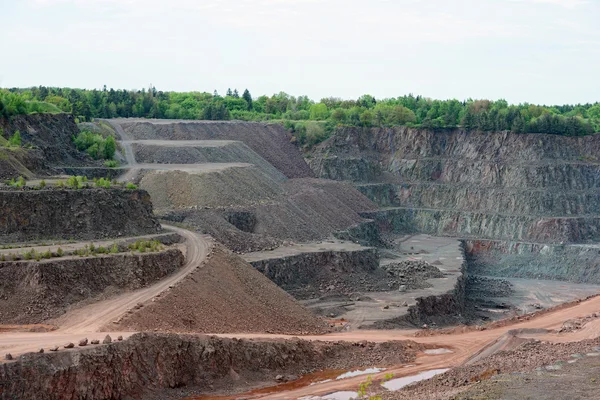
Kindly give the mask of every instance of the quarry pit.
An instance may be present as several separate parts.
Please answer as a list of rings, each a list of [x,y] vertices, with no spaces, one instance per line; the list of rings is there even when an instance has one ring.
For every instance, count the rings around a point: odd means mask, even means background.
[[[590,339],[579,347],[590,352],[600,344],[591,340],[598,330],[597,308],[600,279],[598,264],[600,229],[600,164],[592,160],[600,147],[597,136],[577,137],[455,131],[434,132],[410,128],[337,128],[331,138],[303,154],[291,141],[291,134],[280,125],[261,123],[118,119],[107,121],[120,141],[124,164],[110,173],[139,187],[134,190],[0,188],[1,219],[0,347],[12,357],[0,366],[3,393],[22,393],[21,398],[61,398],[51,394],[58,390],[71,396],[97,399],[144,395],[148,398],[227,397],[260,387],[276,387],[269,390],[246,393],[247,398],[291,398],[320,395],[358,386],[364,376],[312,385],[318,379],[354,368],[386,368],[371,375],[377,380],[392,372],[399,377],[473,364],[470,378],[486,371],[487,363],[474,355],[494,356],[499,350],[514,351],[519,342],[540,340],[559,343]],[[63,141],[71,163],[49,153],[45,164],[31,163],[31,176],[45,176],[49,183],[74,170],[93,179],[101,167],[87,163]],[[111,378],[116,384],[83,387],[77,383],[101,369],[119,371],[132,357],[139,361],[130,367],[131,381]],[[125,338],[112,344],[66,348],[60,343],[108,336]],[[115,253],[79,255],[78,250],[116,245]],[[136,252],[127,246],[142,241],[158,241],[152,251]],[[6,258],[35,252],[55,255],[47,260]],[[582,319],[572,334],[561,331],[566,319]],[[47,136],[72,134],[54,129]],[[147,360],[161,358],[160,369]],[[301,380],[313,372],[315,381]],[[62,124],[76,130],[72,120]]]

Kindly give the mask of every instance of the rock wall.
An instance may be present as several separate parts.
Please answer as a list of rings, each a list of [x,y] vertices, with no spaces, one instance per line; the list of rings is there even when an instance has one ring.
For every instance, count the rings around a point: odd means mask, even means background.
[[[361,213],[363,217],[375,220],[381,230],[407,234],[420,232],[440,236],[459,236],[465,238],[474,238],[507,240],[512,241],[531,241],[545,243],[567,243],[590,242],[600,240],[600,218],[588,216],[580,217],[541,217],[522,215],[506,215],[455,210],[445,210],[410,208],[391,208],[372,212]]]
[[[417,326],[427,323],[435,322],[439,324],[444,324],[460,322],[464,322],[463,314],[465,310],[466,296],[467,264],[466,259],[462,267],[462,275],[458,278],[454,289],[450,292],[442,295],[434,296],[421,297],[417,299],[417,304],[408,308],[409,313],[407,319],[412,323]]]
[[[275,385],[275,376],[279,374],[290,374],[299,375],[317,369],[348,369],[352,367],[391,366],[412,361],[422,346],[414,342],[361,343],[361,347],[351,343],[338,342],[334,343],[297,340],[279,341],[254,341],[191,335],[159,334],[139,333],[124,341],[104,346],[90,347],[77,351],[40,354],[26,354],[17,361],[0,365],[1,398],[25,400],[68,400],[77,399],[98,400],[136,398],[172,398],[163,389],[178,389],[176,393],[169,393],[180,398],[183,388],[187,386],[204,393],[209,393],[216,388],[247,390],[249,382],[258,383],[271,382]]]
[[[600,239],[598,213],[600,209],[600,163],[596,157],[600,148],[600,135],[581,137],[563,137],[558,135],[467,132],[460,130],[436,132],[409,128],[393,128],[370,129],[345,127],[339,129],[329,140],[318,146],[310,158],[311,166],[320,177],[354,181],[361,192],[383,207],[395,208],[377,216],[378,221],[397,231],[430,233],[438,235],[546,242],[582,242]],[[384,216],[391,216],[386,222]]]
[[[147,286],[165,277],[181,267],[185,259],[180,250],[173,249],[158,253],[132,254],[127,253],[86,258],[68,258],[55,260],[6,262],[0,263],[0,322],[20,324],[39,323],[62,314],[67,306],[98,296],[108,289],[114,292],[124,289],[131,290]]]
[[[495,276],[558,280],[573,281],[571,282],[600,284],[600,246],[579,244],[571,245],[556,245],[505,241],[467,240],[465,244],[469,265],[469,271],[475,274]]]
[[[108,237],[133,236],[160,232],[160,225],[153,215],[152,206],[149,194],[142,190],[102,189],[93,188],[77,190],[57,189],[33,190],[0,190],[0,242],[16,242],[40,239],[67,239],[76,238],[86,240]]]
[[[68,114],[32,114],[28,115],[17,115],[8,120],[0,118],[0,126],[3,130],[5,139],[12,136],[17,129],[21,133],[23,145],[28,144],[33,146],[36,152],[40,152],[43,162],[35,164],[32,172],[36,174],[56,173],[61,172],[60,167],[67,166],[100,166],[101,162],[92,160],[86,153],[77,150],[72,140],[72,136],[77,136],[79,130],[72,115]]]
[[[307,252],[285,256],[277,257],[266,254],[262,259],[257,259],[250,253],[246,258],[250,264],[276,284],[287,291],[293,292],[306,286],[322,287],[331,285],[335,282],[342,280],[353,274],[372,273],[379,268],[379,256],[377,250],[373,248],[364,248],[359,250],[338,251],[330,250]]]

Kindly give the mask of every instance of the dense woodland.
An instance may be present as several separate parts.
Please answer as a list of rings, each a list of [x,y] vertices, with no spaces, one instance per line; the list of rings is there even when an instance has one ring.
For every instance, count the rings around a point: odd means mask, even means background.
[[[162,92],[153,87],[136,91],[107,89],[89,90],[45,87],[41,86],[32,88],[0,90],[0,116],[9,117],[13,115],[40,112],[70,112],[83,121],[99,118],[132,117],[178,119],[234,120],[258,121],[271,120],[283,123],[288,128],[292,129],[301,143],[310,145],[323,140],[335,126],[340,125],[373,127],[392,126],[412,126],[433,129],[443,129],[461,127],[489,132],[510,130],[516,133],[545,133],[572,136],[588,135],[600,131],[600,103],[579,105],[545,106],[529,104],[510,105],[504,100],[435,100],[425,97],[409,95],[379,100],[367,94],[355,100],[345,100],[337,98],[323,98],[318,103],[305,96],[294,97],[282,92],[271,96],[253,97],[247,89],[241,93],[236,90],[227,89],[226,94],[193,92]]]

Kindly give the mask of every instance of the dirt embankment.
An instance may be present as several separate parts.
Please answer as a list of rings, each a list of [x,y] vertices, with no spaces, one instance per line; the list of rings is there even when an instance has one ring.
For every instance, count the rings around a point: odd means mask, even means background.
[[[140,190],[102,189],[60,190],[0,190],[0,241],[6,243],[42,239],[71,239],[76,238],[87,240],[109,237],[134,236],[160,232],[160,225],[153,214],[151,201],[147,192]]]
[[[22,324],[39,323],[62,315],[70,306],[106,293],[116,294],[124,290],[134,290],[144,287],[162,279],[178,269],[183,265],[184,258],[180,250],[172,249],[158,253],[135,254],[119,254],[86,258],[57,259],[57,260],[6,262],[0,263],[0,323],[15,323]]]
[[[153,330],[187,332],[222,333],[259,332],[296,334],[321,333],[326,331],[326,324],[301,306],[290,296],[246,262],[221,246],[217,246],[208,258],[206,264],[193,272],[172,289],[133,313],[123,317],[118,324],[111,325],[110,330]]]
[[[85,349],[75,352],[61,350],[57,353],[37,354],[32,353],[25,355],[15,362],[0,365],[0,380],[3,384],[2,397],[24,400],[49,400],[85,398],[91,400],[126,398],[164,399],[169,398],[181,398],[182,388],[173,393],[163,389],[188,387],[187,393],[212,393],[232,390],[241,391],[254,384],[275,384],[276,375],[296,376],[319,369],[344,369],[353,367],[377,365],[386,366],[412,361],[421,347],[413,342],[390,342],[383,344],[363,343],[359,345],[347,343],[313,342],[300,340],[256,341],[216,338],[216,337],[142,333],[134,335],[127,341]]]

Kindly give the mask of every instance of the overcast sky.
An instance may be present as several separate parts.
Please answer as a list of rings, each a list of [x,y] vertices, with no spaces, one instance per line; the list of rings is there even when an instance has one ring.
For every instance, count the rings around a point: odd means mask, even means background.
[[[504,98],[511,102],[556,104],[600,101],[600,0],[145,0],[0,0],[1,51],[0,64],[0,87],[25,87],[37,85],[91,88],[111,87],[129,89],[148,87],[151,83],[160,90],[225,92],[227,88],[249,89],[254,97],[284,91],[293,95],[307,95],[315,100],[329,96],[352,98],[368,93],[380,98],[413,93],[435,98]]]

